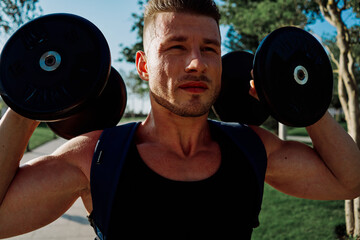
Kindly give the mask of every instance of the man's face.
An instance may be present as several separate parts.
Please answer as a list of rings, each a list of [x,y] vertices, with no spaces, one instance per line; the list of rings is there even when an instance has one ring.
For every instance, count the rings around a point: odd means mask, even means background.
[[[161,13],[156,16],[154,21],[145,34],[144,40],[149,84],[152,101],[152,104],[158,104],[172,112],[178,115],[188,117],[195,117],[207,114],[210,108],[216,99],[220,91],[221,81],[221,39],[218,26],[215,20],[209,17],[179,13]]]

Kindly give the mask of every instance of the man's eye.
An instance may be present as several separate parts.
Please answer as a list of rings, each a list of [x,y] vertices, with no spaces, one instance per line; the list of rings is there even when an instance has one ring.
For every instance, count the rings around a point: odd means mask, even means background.
[[[175,45],[169,48],[172,49],[176,49],[183,50],[186,48],[184,46],[180,45]]]
[[[210,47],[206,47],[202,49],[204,50],[202,51],[216,52],[217,52],[214,48]]]

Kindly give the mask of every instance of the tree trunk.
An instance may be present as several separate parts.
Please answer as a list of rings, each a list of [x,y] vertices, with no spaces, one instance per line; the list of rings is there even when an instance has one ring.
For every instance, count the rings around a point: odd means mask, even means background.
[[[353,206],[354,201],[352,200],[345,200],[345,215],[346,227],[346,231],[349,236],[352,236],[354,233],[354,204]]]
[[[287,138],[287,127],[283,124],[279,122],[278,127],[278,135],[281,140],[286,140]]]
[[[353,200],[354,205],[353,209],[354,213],[354,231],[353,236],[356,236],[358,239],[360,235],[360,203],[360,198],[357,198]]]
[[[354,63],[353,57],[351,54],[351,49],[350,42],[351,40],[349,32],[341,16],[341,12],[346,9],[346,4],[341,8],[337,5],[339,1],[326,1],[318,0],[317,2],[323,15],[324,15],[325,19],[337,29],[337,45],[340,51],[339,61],[337,61],[338,71],[338,85],[339,99],[345,114],[349,134],[360,147],[360,120],[359,95],[359,91],[357,88],[357,82],[353,73]],[[346,228],[348,236],[360,236],[360,199],[357,198],[353,200],[346,200],[345,203]]]

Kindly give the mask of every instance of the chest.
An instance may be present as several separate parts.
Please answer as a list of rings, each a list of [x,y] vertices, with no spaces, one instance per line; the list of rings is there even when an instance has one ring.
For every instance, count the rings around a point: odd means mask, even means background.
[[[167,160],[166,157],[173,157],[165,154],[159,155],[155,154],[151,157],[157,156],[159,158],[154,159],[150,158],[142,159],[141,152],[134,144],[130,150],[126,159],[119,183],[120,192],[127,192],[129,196],[136,196],[136,200],[132,197],[132,201],[147,201],[153,198],[155,199],[152,205],[156,203],[175,202],[179,203],[192,199],[192,201],[199,200],[199,204],[204,204],[204,201],[210,202],[221,196],[228,201],[231,199],[246,199],[253,201],[252,197],[257,194],[258,190],[257,181],[253,168],[244,155],[234,147],[228,148],[220,148],[215,151],[207,153],[192,163],[175,163],[184,160],[175,159]],[[202,177],[196,180],[190,180],[186,177],[202,176]],[[245,195],[249,194],[250,198],[244,198],[241,193],[244,191]],[[174,179],[177,176],[187,179]],[[150,160],[149,165],[145,162]],[[189,164],[193,166],[188,167]]]
[[[139,153],[134,146],[127,157],[119,183],[114,212],[117,217],[113,222],[117,227],[126,225],[125,229],[132,229],[133,226],[145,228],[158,234],[168,230],[166,233],[183,233],[184,237],[198,233],[206,233],[211,236],[210,229],[216,229],[222,233],[226,232],[238,234],[243,225],[247,230],[251,223],[257,206],[258,190],[256,178],[251,167],[243,156],[232,151],[220,151],[220,162],[215,173],[205,179],[196,181],[178,181],[165,178],[148,167],[141,158]]]
[[[203,149],[189,156],[181,156],[166,148],[159,146],[148,144],[137,145],[137,150],[142,161],[147,167],[159,175],[165,178],[177,181],[199,181],[210,177],[218,170],[221,163],[221,151],[218,144],[214,143],[213,145]]]

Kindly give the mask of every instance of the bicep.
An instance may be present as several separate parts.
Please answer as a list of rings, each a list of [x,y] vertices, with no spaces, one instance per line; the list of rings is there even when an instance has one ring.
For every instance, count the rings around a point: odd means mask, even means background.
[[[80,195],[86,185],[86,178],[79,168],[70,164],[60,155],[51,155],[39,158],[19,168],[17,173],[8,190],[0,209],[0,220],[1,224],[0,229],[1,235],[15,235],[24,233],[41,227],[53,221],[62,215],[73,203]]]
[[[347,190],[339,183],[334,175],[317,153],[316,150],[302,143],[293,141],[282,141],[276,136],[264,130],[256,130],[262,140],[266,149],[268,157],[268,162],[265,180],[268,184],[280,191],[289,195],[302,198],[327,200],[340,198],[337,196],[341,196],[342,199]]]

